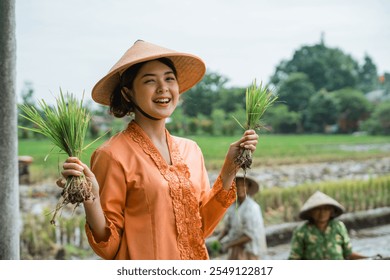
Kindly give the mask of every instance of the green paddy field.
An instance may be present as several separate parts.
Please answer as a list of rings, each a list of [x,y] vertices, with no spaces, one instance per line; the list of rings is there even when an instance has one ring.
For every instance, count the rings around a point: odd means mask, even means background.
[[[361,160],[372,158],[386,157],[390,156],[390,136],[370,136],[364,135],[360,136],[346,135],[260,135],[259,143],[255,153],[252,167],[285,164],[332,161],[352,160]],[[37,181],[59,176],[60,167],[66,156],[58,152],[48,140],[19,140],[19,146],[18,151],[19,155],[28,155],[33,157],[34,161],[31,166],[32,180]],[[208,170],[212,170],[219,169],[223,161],[226,152],[230,144],[238,139],[238,136],[234,137],[222,137],[194,136],[189,138],[197,142],[203,152]],[[91,153],[105,140],[101,139],[85,151],[82,157],[83,162],[88,163]],[[87,140],[86,143],[93,142]]]

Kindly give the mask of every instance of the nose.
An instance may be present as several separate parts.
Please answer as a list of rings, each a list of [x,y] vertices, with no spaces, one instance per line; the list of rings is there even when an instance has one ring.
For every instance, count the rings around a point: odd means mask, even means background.
[[[157,93],[160,94],[167,92],[168,92],[168,91],[167,87],[161,86],[157,89]]]
[[[156,92],[159,94],[165,93],[169,91],[169,86],[168,82],[165,80],[166,79],[162,77],[157,79],[157,88]]]

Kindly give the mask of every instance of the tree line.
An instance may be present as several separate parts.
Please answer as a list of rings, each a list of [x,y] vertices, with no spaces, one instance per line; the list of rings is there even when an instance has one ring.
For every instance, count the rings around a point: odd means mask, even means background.
[[[314,45],[306,45],[296,50],[291,59],[282,61],[277,65],[266,86],[278,97],[278,102],[265,113],[263,125],[266,133],[347,133],[361,132],[372,134],[390,135],[390,73],[379,74],[376,65],[369,55],[365,55],[362,65],[350,55],[337,48],[329,48],[322,40]],[[208,70],[203,79],[194,87],[182,95],[179,106],[168,121],[167,126],[171,133],[178,135],[233,135],[242,133],[242,129],[237,123],[236,119],[242,123],[245,121],[245,87],[227,87],[229,80],[222,74]],[[123,123],[130,120],[126,117],[122,119],[115,119],[107,113],[107,107],[99,106],[95,107],[87,103],[93,117],[90,129],[91,136],[95,137],[108,129],[113,133],[123,128]],[[23,103],[35,106],[33,95],[34,95],[32,84],[26,84],[21,95]],[[23,138],[31,137],[27,131],[20,131],[19,136]],[[30,125],[20,117],[19,122],[23,125]]]

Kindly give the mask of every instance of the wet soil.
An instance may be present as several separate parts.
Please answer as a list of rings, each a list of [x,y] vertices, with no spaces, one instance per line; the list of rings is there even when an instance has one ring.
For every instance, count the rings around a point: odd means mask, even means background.
[[[390,173],[390,157],[355,161],[353,160],[304,164],[283,165],[266,167],[258,167],[247,170],[247,175],[252,177],[258,181],[263,188],[270,188],[275,186],[280,187],[292,187],[303,184],[325,181],[333,181],[350,179],[353,180],[363,180],[378,176],[383,176]],[[217,170],[209,172],[210,180],[213,181],[217,179],[218,174]]]

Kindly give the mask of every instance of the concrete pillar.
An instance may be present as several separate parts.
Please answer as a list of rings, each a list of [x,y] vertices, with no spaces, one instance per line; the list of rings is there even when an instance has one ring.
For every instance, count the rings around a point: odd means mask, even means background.
[[[0,238],[0,259],[5,260],[15,260],[20,259],[19,224],[19,194],[18,173],[17,150],[18,145],[17,132],[17,101],[15,89],[16,73],[16,49],[15,26],[15,0],[0,0],[0,98],[1,102],[0,109],[0,129],[1,133],[0,140]]]

